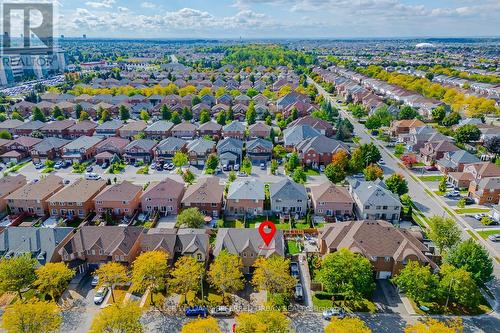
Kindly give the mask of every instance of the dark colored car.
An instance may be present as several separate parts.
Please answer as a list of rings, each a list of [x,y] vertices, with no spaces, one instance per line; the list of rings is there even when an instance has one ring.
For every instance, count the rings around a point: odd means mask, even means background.
[[[185,311],[185,315],[189,317],[207,317],[209,313],[207,309],[207,308],[200,306],[193,306],[195,307],[190,307]]]

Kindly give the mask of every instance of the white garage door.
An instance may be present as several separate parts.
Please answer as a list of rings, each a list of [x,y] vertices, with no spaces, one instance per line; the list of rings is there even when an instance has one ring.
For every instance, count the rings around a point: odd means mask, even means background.
[[[380,271],[378,274],[378,279],[387,279],[391,277],[391,272],[389,271]]]

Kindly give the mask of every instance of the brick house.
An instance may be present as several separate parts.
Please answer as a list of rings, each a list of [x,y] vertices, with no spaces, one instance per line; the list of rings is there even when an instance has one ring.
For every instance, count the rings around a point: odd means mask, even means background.
[[[249,137],[252,138],[268,138],[270,135],[271,130],[271,126],[268,125],[264,122],[256,122],[256,123],[249,126]]]
[[[421,120],[417,119],[405,119],[403,120],[395,120],[391,123],[390,132],[392,136],[396,137],[402,134],[409,134],[410,130],[410,129],[418,127],[425,126],[425,125]]]
[[[139,120],[137,121],[129,122],[119,129],[119,136],[123,138],[130,139],[142,132],[147,128],[147,124],[145,121]]]
[[[245,125],[241,122],[237,121],[233,121],[229,124],[224,126],[222,130],[222,134],[224,138],[231,138],[244,139],[245,135]]]
[[[157,212],[163,215],[175,215],[179,212],[183,195],[185,190],[184,184],[176,181],[170,178],[167,178],[159,182],[152,182],[144,192],[141,197],[141,203],[142,211],[150,213]]]
[[[500,177],[493,177],[491,178],[484,178],[480,180],[475,180],[471,181],[469,188],[469,195],[477,204],[484,205],[493,205],[499,203],[500,191]]]
[[[438,160],[442,159],[446,153],[461,150],[452,143],[448,141],[443,140],[439,141],[429,142],[425,143],[423,148],[420,149],[420,155],[424,163],[428,165],[433,165]]]
[[[333,253],[342,249],[347,249],[364,257],[370,260],[372,267],[377,279],[388,279],[393,276],[398,274],[409,261],[416,261],[423,265],[430,265],[434,268],[437,267],[432,260],[427,254],[429,250],[416,236],[413,232],[402,228],[397,228],[388,222],[379,220],[363,220],[329,224],[319,229],[318,241],[320,254],[324,255],[329,253]]]
[[[95,132],[95,130],[98,126],[98,124],[93,122],[89,120],[85,120],[83,121],[79,121],[75,124],[72,126],[68,128],[68,134],[69,138],[74,139],[75,139],[81,136],[93,136]]]
[[[54,160],[62,157],[63,153],[63,147],[72,141],[55,137],[54,137],[45,138],[31,149],[30,152],[31,157],[34,162],[40,162],[46,160],[50,160],[54,161]]]
[[[125,151],[125,147],[131,142],[129,140],[118,137],[108,137],[102,141],[97,144],[96,149],[96,156],[95,154],[96,163],[99,164],[106,162],[110,163],[110,162],[114,155],[119,157],[123,156]]]
[[[185,121],[176,125],[171,129],[171,133],[173,137],[175,137],[185,139],[192,139],[196,137],[197,129],[196,125],[186,121]]]
[[[153,150],[157,143],[153,140],[147,139],[139,139],[131,142],[125,147],[123,156],[126,162],[132,164],[136,162],[141,161],[147,164],[153,159]]]
[[[168,138],[171,134],[171,130],[174,125],[173,123],[168,121],[160,120],[161,121],[157,121],[149,126],[144,130],[145,136],[146,138],[156,140],[162,140]]]
[[[264,191],[264,183],[255,178],[248,178],[244,179],[237,179],[231,183],[226,197],[225,214],[229,216],[257,216],[263,214],[265,196]]]
[[[63,178],[53,175],[48,175],[48,176],[35,183],[31,183],[24,186],[11,193],[5,198],[12,213],[17,214],[21,214],[25,213],[34,216],[44,216],[48,215],[49,211],[48,199],[63,187]]]
[[[76,162],[82,162],[92,158],[96,155],[96,148],[98,144],[102,141],[102,138],[95,136],[90,137],[88,136],[82,136],[65,145],[62,150],[63,152],[62,158],[69,161]]]
[[[48,202],[49,206],[49,211],[51,216],[62,217],[70,219],[74,218],[78,218],[82,219],[90,213],[95,211],[95,207],[93,199],[98,194],[106,187],[106,181],[102,180],[87,180],[82,178],[64,188],[49,198]]]
[[[124,123],[120,120],[109,120],[100,125],[96,128],[95,134],[98,136],[104,137],[108,137],[119,136],[120,134],[120,130],[124,125]]]
[[[315,215],[324,217],[325,219],[330,220],[337,216],[352,216],[354,208],[354,201],[346,187],[338,186],[328,181],[321,184],[310,188],[312,206]]]
[[[349,154],[349,149],[343,142],[321,135],[317,136],[305,139],[297,144],[294,149],[298,154],[300,160],[303,165],[313,168],[319,168],[321,165],[326,166],[331,163],[333,155],[340,150],[343,150]]]
[[[291,122],[288,126],[290,128],[295,126],[302,125],[309,125],[320,133],[328,137],[334,136],[335,132],[335,131],[332,125],[327,121],[308,115],[307,116],[301,117]]]
[[[62,120],[58,120],[47,123],[40,130],[44,136],[45,137],[49,137],[68,138],[69,136],[69,128],[73,126],[75,123],[75,121],[71,119],[66,119]]]
[[[186,190],[182,199],[182,207],[186,208],[197,207],[203,214],[215,217],[220,216],[223,204],[224,185],[219,184],[219,177],[208,177],[200,178],[197,183],[189,186]]]
[[[214,140],[218,140],[221,136],[222,129],[222,125],[219,124],[213,121],[209,121],[205,123],[200,125],[198,129],[198,135],[201,137],[207,135],[214,139]]]
[[[170,137],[165,139],[158,143],[154,149],[154,157],[157,162],[163,162],[167,161],[170,162],[177,151],[185,153],[187,152],[187,141],[183,139],[172,137]]]
[[[98,214],[104,214],[108,213],[114,216],[132,216],[139,207],[142,193],[142,187],[138,185],[135,185],[128,181],[123,181],[122,183],[111,185],[97,195],[94,199],[94,203]]]
[[[2,212],[6,209],[7,203],[6,197],[20,188],[27,184],[26,177],[23,175],[19,174],[15,176],[5,176],[2,178],[0,178],[0,212]]]
[[[14,129],[14,134],[20,136],[30,136],[33,132],[38,131],[46,124],[38,120],[33,120],[35,121],[29,121],[24,123],[20,126],[19,126]]]
[[[22,136],[10,141],[4,145],[5,152],[0,157],[5,163],[13,162],[16,163],[20,162],[23,159],[30,156],[30,151],[34,146],[42,141],[42,139],[35,138]]]
[[[67,263],[69,267],[74,269],[79,273],[84,273],[89,269],[93,270],[102,264],[110,262],[117,262],[129,266],[135,259],[140,252],[140,242],[143,235],[143,229],[135,226],[82,226],[73,235],[62,247],[59,251],[63,262]]]

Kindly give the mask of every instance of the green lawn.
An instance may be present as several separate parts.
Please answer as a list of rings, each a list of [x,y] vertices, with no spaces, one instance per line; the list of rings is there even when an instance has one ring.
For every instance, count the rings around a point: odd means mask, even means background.
[[[305,171],[306,175],[309,176],[319,176],[320,174],[321,173],[317,170],[309,168],[308,167]]]
[[[301,251],[299,247],[300,247],[300,243],[299,245],[298,242],[294,241],[287,241],[288,249],[288,253],[292,255],[300,253]]]
[[[458,208],[460,209],[455,209],[455,212],[458,214],[472,214],[481,213],[485,213],[490,211],[490,209],[486,208]]]
[[[479,231],[477,232],[482,238],[487,239],[488,236],[495,234],[500,234],[500,230],[496,229],[498,230],[491,230]]]
[[[243,221],[237,220],[233,220],[235,221],[224,221],[223,223],[223,227],[228,228],[244,228],[244,224]]]
[[[439,196],[442,196],[446,193],[438,190],[434,190],[436,191],[432,191]]]
[[[18,164],[17,164],[9,168],[5,171],[5,173],[16,172],[18,171],[29,163],[29,161],[25,162],[22,163]]]
[[[315,311],[321,311],[333,307],[341,307],[348,312],[363,312],[376,313],[376,305],[371,301],[367,299],[364,299],[360,301],[346,301],[340,300],[336,301],[332,301],[332,295],[325,292],[315,292],[312,298],[313,304]]]
[[[435,175],[433,176],[421,176],[418,178],[422,181],[427,182],[437,182],[441,181],[444,177],[443,175]]]

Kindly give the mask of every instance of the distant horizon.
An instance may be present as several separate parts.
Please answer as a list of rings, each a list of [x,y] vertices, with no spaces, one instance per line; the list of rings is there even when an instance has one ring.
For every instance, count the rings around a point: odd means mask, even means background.
[[[488,35],[480,36],[392,36],[370,37],[292,37],[216,37],[115,37],[93,36],[86,36],[84,39],[83,36],[69,36],[62,34],[64,38],[60,36],[56,38],[63,39],[82,39],[125,40],[184,40],[188,41],[191,40],[196,41],[194,40],[235,41],[243,40],[246,41],[251,41],[255,40],[259,41],[288,40],[307,40],[311,41],[322,40],[328,41],[343,40],[421,40],[428,40],[457,39],[455,40],[464,39],[500,39],[500,35],[494,36],[486,36]]]

